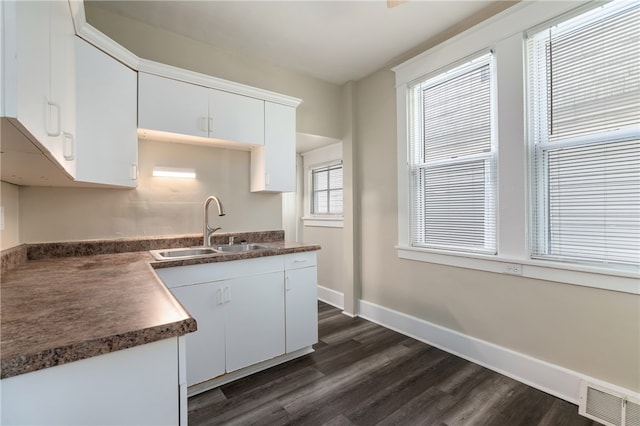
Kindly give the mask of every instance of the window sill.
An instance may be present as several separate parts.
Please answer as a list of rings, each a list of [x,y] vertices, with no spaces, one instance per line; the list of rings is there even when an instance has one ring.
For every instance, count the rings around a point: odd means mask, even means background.
[[[312,216],[310,217],[304,217],[302,218],[304,226],[313,227],[324,227],[339,228],[343,228],[343,217],[330,217]]]
[[[406,246],[396,246],[399,258],[403,259],[433,263],[523,277],[557,282],[640,295],[640,274],[632,271],[625,271],[571,264],[563,264],[538,260],[510,259],[484,255],[452,253]]]

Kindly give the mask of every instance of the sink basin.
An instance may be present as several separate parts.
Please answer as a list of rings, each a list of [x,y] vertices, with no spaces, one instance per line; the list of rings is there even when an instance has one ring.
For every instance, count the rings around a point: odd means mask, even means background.
[[[262,250],[269,249],[269,247],[256,244],[234,244],[232,245],[221,245],[213,247],[198,247],[150,250],[151,255],[157,260],[179,260],[216,255],[222,253],[230,253],[249,252],[257,250]]]
[[[155,259],[159,260],[180,259],[197,257],[201,256],[214,255],[220,252],[210,247],[193,247],[191,248],[178,248],[174,249],[154,250],[149,251]]]
[[[246,252],[258,250],[264,250],[270,248],[268,247],[256,244],[234,244],[232,245],[225,245],[215,246],[214,249],[218,252]]]

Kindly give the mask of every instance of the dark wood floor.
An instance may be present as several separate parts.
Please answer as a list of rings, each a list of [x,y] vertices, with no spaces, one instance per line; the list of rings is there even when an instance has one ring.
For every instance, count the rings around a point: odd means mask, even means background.
[[[312,354],[189,398],[189,425],[367,425],[436,425],[549,426],[598,425],[578,415],[576,406],[443,351],[379,326],[360,318],[349,318],[331,306],[319,302],[319,342]]]

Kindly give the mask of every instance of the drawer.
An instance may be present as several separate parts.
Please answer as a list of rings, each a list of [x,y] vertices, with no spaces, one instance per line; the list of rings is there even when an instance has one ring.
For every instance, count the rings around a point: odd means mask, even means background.
[[[315,251],[311,251],[307,252],[293,253],[284,255],[285,270],[297,269],[302,268],[309,267],[317,265],[317,256]]]
[[[283,256],[269,256],[257,258],[220,262],[175,267],[154,269],[156,273],[165,284],[170,288],[200,283],[217,281],[263,274],[274,272],[280,272],[284,270]]]

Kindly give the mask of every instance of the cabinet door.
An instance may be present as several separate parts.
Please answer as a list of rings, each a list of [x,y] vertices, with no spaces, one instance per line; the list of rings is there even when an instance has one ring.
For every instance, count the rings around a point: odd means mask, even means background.
[[[265,118],[264,115],[264,101],[257,99],[218,90],[211,89],[209,93],[209,112],[210,120],[209,137],[219,139],[244,143],[264,145]]]
[[[81,181],[129,187],[136,187],[137,177],[135,171],[137,160],[137,73],[101,51],[77,37],[76,41],[77,114],[76,151],[77,155],[76,180]]]
[[[295,108],[270,102],[265,102],[265,146],[253,150],[251,156],[251,191],[295,192],[296,174],[296,112]]]
[[[1,1],[0,6],[3,10],[3,59],[3,115],[15,119],[39,142],[44,145],[48,138],[45,117],[45,112],[49,94],[49,2],[11,1]]]
[[[317,309],[317,267],[310,267],[306,268],[285,271],[286,324],[286,352],[289,353],[314,344],[318,342]]]
[[[56,161],[73,177],[76,173],[76,117],[75,38],[75,31],[68,2],[52,1],[50,5],[50,99],[54,106],[49,107],[48,117],[51,121],[50,127],[55,128],[59,126],[61,134],[57,136],[51,136],[52,140],[51,153]]]
[[[179,425],[178,364],[178,339],[175,337],[60,365],[0,380],[2,395],[0,402],[0,425],[10,425],[173,425]]]
[[[228,293],[224,299],[228,301],[225,306],[226,340],[226,358],[227,372],[231,372],[236,370],[283,354],[285,349],[284,298],[283,272],[272,273],[234,279],[225,282]]]
[[[186,335],[187,373],[187,384],[191,386],[224,374],[225,370],[225,332],[221,282],[215,282],[174,288],[170,290],[196,320],[197,324],[197,331]]]
[[[138,89],[139,93],[138,106],[138,128],[167,132],[184,135],[204,137],[208,137],[208,97],[209,89],[204,87],[140,72],[138,78]]]

